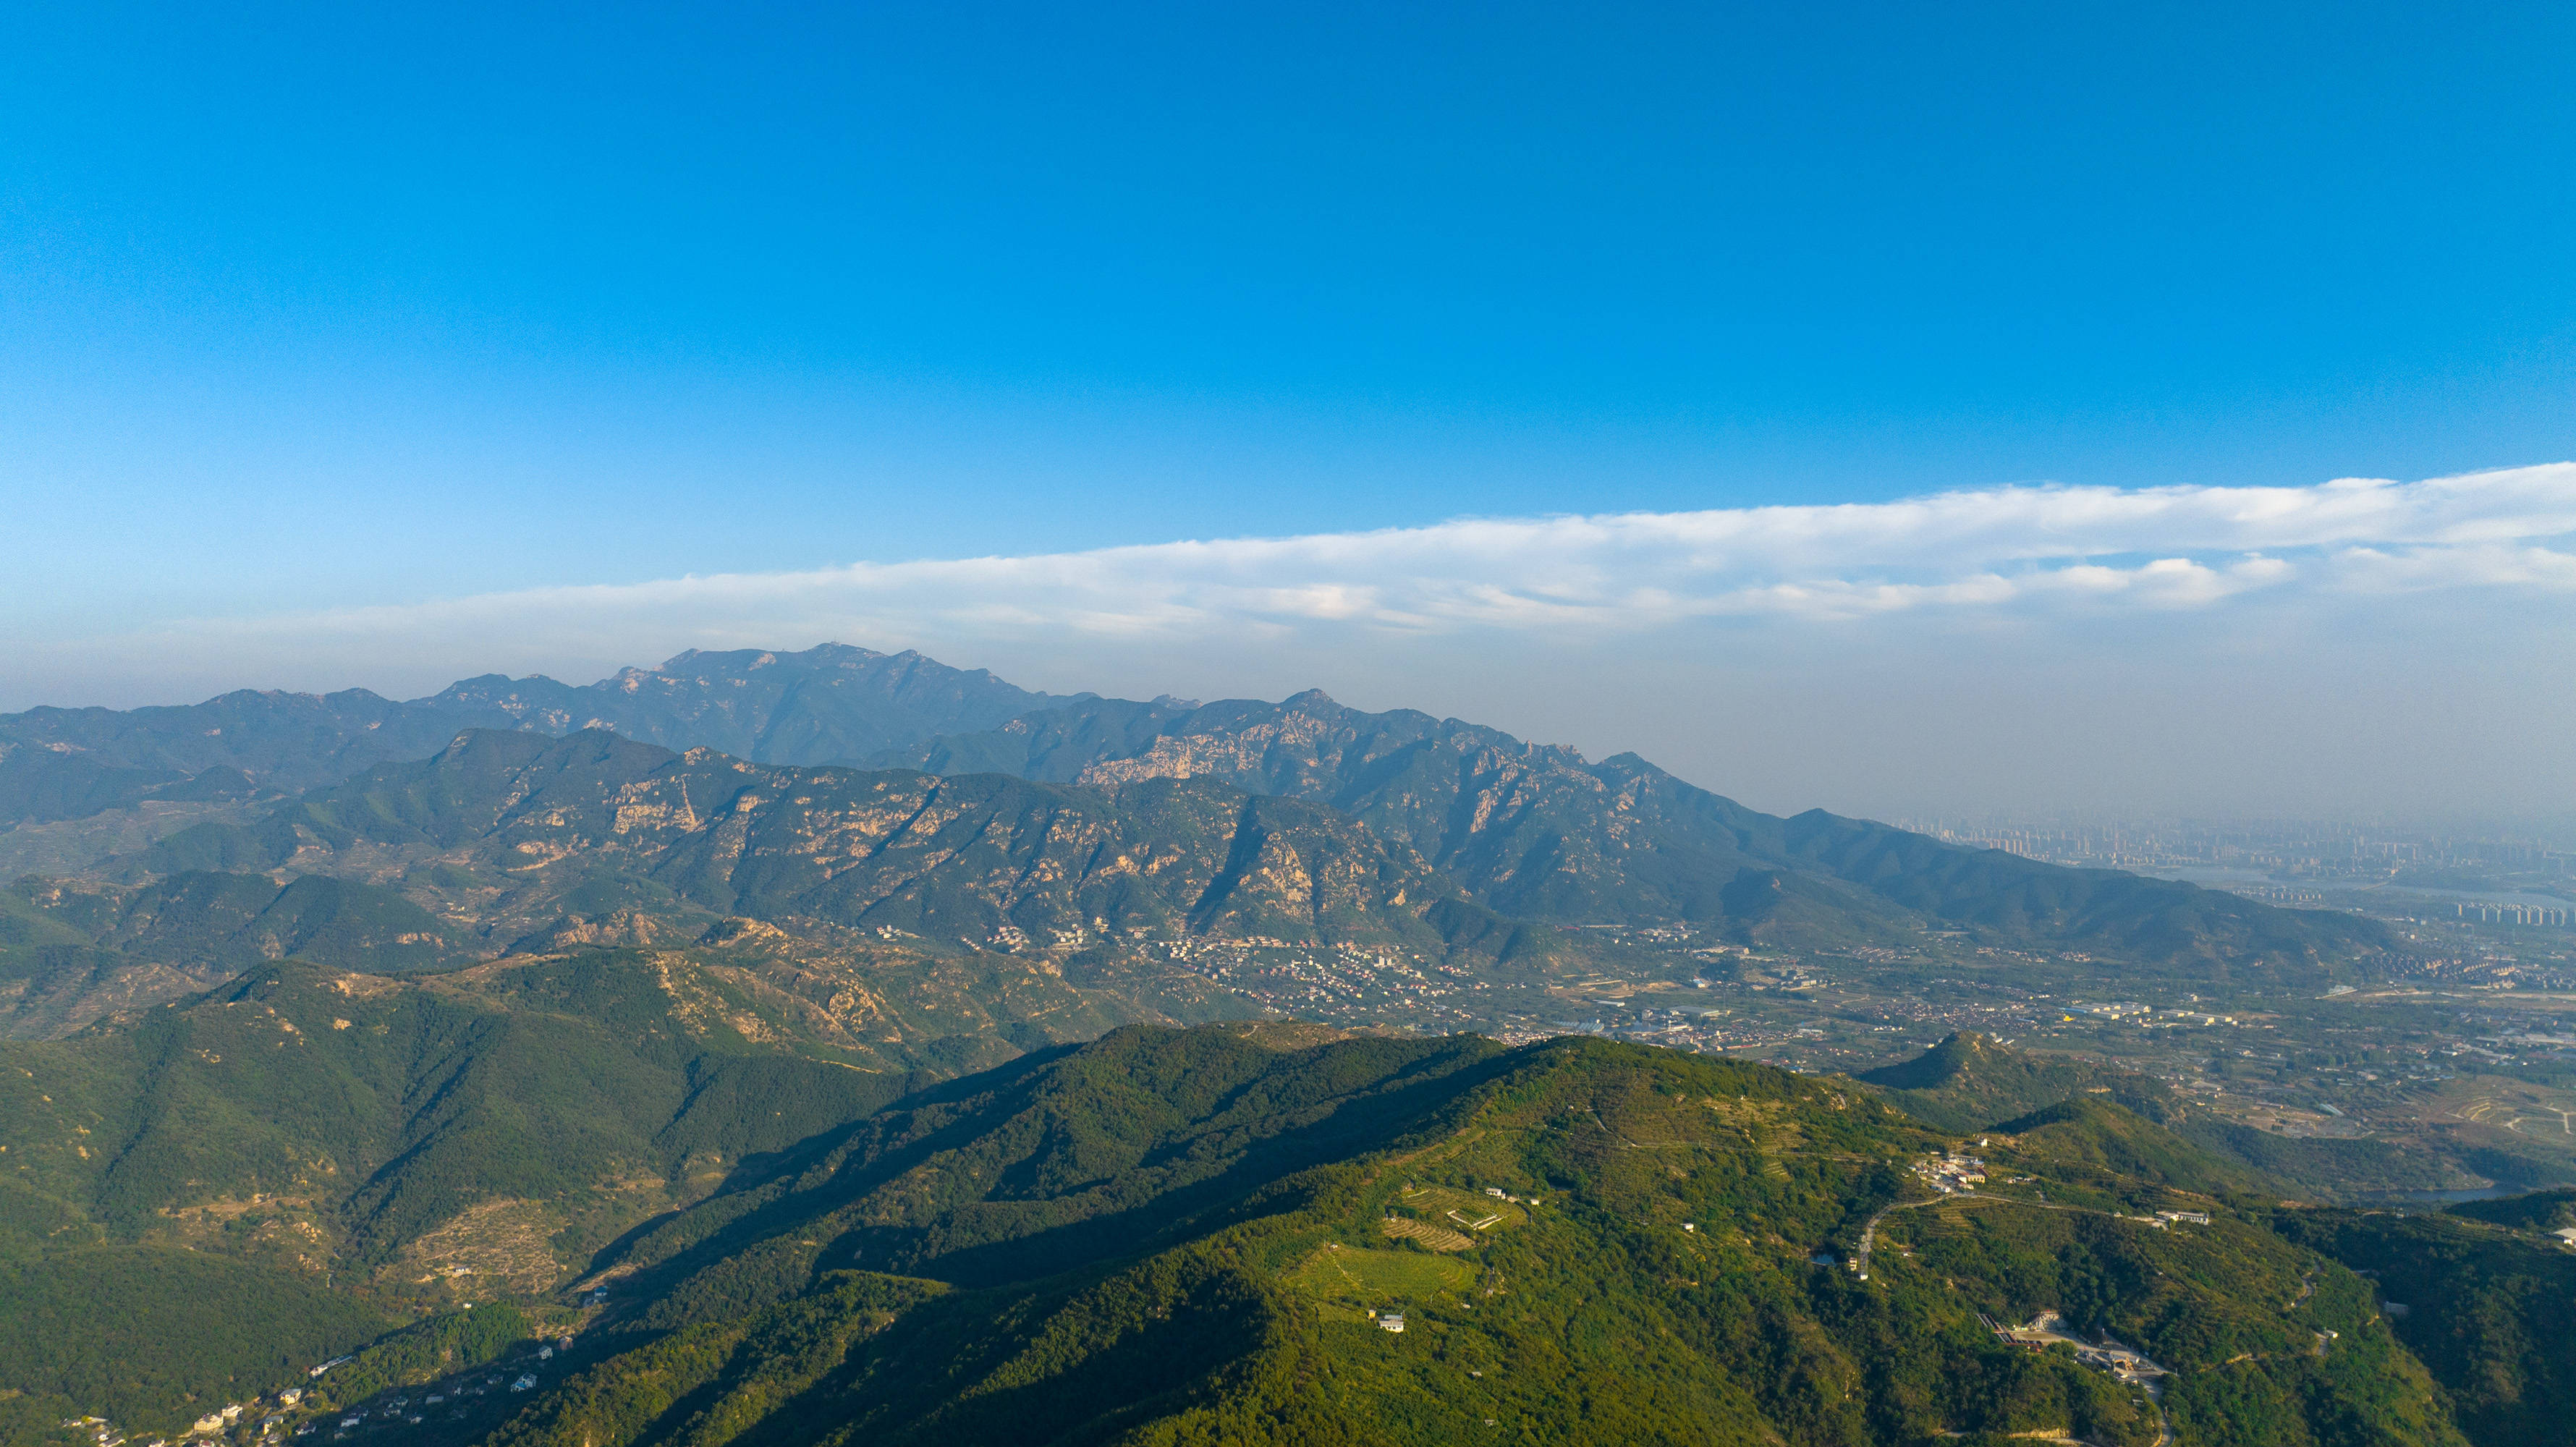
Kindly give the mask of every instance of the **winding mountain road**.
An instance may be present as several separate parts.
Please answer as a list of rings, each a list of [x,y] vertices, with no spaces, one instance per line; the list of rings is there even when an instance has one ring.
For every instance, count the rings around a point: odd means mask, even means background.
[[[1865,1225],[1851,1262],[1859,1280],[1868,1280],[1869,1261],[1878,1227],[1893,1212],[1950,1202],[1963,1204],[1992,1203],[2016,1204],[2038,1209],[2107,1216],[2114,1219],[2135,1220],[2117,1213],[2040,1201],[1970,1192],[1921,1200],[1892,1203],[1873,1215]],[[2172,1447],[2175,1438],[2169,1416],[2162,1409],[2160,1391],[2147,1387],[2149,1399],[2158,1416],[2159,1434],[2155,1447]],[[2313,1290],[2313,1271],[2303,1286],[2301,1301]]]

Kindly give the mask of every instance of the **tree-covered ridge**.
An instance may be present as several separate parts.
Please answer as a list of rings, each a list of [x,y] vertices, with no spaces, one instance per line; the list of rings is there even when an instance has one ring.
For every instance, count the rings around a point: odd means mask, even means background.
[[[135,1339],[141,1373],[111,1393],[128,1423],[159,1420],[189,1381],[264,1382],[408,1309],[441,1271],[479,1300],[568,1301],[603,1286],[608,1302],[534,1400],[478,1395],[457,1422],[518,1442],[1411,1441],[1516,1440],[1898,1443],[2067,1431],[2099,1443],[2307,1443],[2455,1442],[2443,1398],[2374,1314],[2370,1287],[2218,1198],[2210,1159],[2154,1122],[2082,1091],[1985,1139],[1934,1131],[1856,1081],[1579,1038],[1508,1050],[1480,1037],[1348,1036],[1287,1023],[1123,1029],[946,1081],[853,1071],[709,955],[597,950],[404,980],[279,964],[136,1028],[0,1050],[0,1119],[25,1122],[0,1151],[0,1244],[61,1342],[81,1342],[82,1280],[130,1280],[128,1309],[168,1322],[148,1260],[205,1260],[210,1302],[278,1302],[232,1313],[237,1362],[162,1333]],[[2064,1353],[2008,1347],[1976,1319],[2022,1322],[2050,1310],[2087,1341],[2105,1331],[2170,1371],[2160,1402]],[[107,1393],[81,1348],[54,1347],[1,1387]],[[1986,1155],[1991,1183],[1973,1196],[1936,1197],[1913,1168],[1957,1146]],[[359,1291],[295,1318],[325,1262]],[[436,1325],[361,1360],[403,1363],[454,1335]],[[535,1243],[552,1274],[518,1281],[504,1255]],[[2156,1224],[2157,1209],[2207,1213],[2209,1224]],[[1955,1080],[1958,1051],[1917,1073]],[[1840,1261],[1874,1239],[1866,1276]]]
[[[2015,1151],[2046,1164],[2059,1178],[2103,1184],[2132,1182],[2169,1186],[2201,1193],[2250,1193],[2274,1188],[2276,1183],[2246,1162],[2211,1149],[2103,1097],[2087,1093],[1995,1125],[1994,1134],[2010,1137]]]
[[[1936,1128],[1962,1133],[2058,1124],[2070,1151],[2127,1160],[2129,1173],[2200,1181],[2206,1189],[2312,1193],[2336,1199],[2348,1194],[2436,1188],[2446,1183],[2443,1163],[2375,1139],[2296,1138],[2263,1131],[2188,1105],[2158,1080],[2091,1061],[2004,1048],[1974,1032],[1958,1032],[1915,1059],[1861,1073],[1860,1080],[1883,1090],[1900,1109]],[[2147,1124],[2161,1127],[2148,1145],[2132,1139]]]
[[[249,973],[207,998],[152,1012],[136,1026],[62,1041],[0,1045],[0,1188],[35,1220],[81,1224],[71,1239],[265,1238],[264,1250],[315,1269],[382,1270],[431,1229],[491,1200],[535,1202],[553,1261],[539,1285],[581,1266],[585,1228],[592,1245],[685,1191],[689,1172],[721,1174],[744,1156],[777,1149],[900,1094],[907,1077],[835,1064],[810,1042],[793,1051],[746,1036],[747,1000],[684,961],[598,951],[399,982],[284,961]],[[0,1235],[9,1254],[45,1254],[64,1242],[64,1227],[31,1228]]]
[[[127,1428],[158,1423],[207,1382],[256,1379],[270,1387],[410,1312],[496,1298],[539,1302],[623,1233],[923,1083],[1111,1028],[1137,1010],[1009,957],[912,953],[888,946],[852,957],[716,945],[688,951],[587,950],[403,977],[333,971],[295,960],[266,963],[208,994],[57,1041],[0,1044],[0,1269],[49,1334],[45,1353],[0,1359],[0,1399],[51,1403],[26,1421],[42,1426],[76,1409],[107,1412]],[[0,1410],[0,1440],[16,1441],[15,1418]]]
[[[2433,1385],[2372,1315],[2367,1285],[2212,1202],[2213,1225],[2166,1229],[2124,1217],[2160,1186],[2060,1184],[2061,1200],[1887,1209],[1927,1198],[1905,1168],[1941,1139],[1848,1083],[1636,1047],[1569,1041],[1508,1051],[1472,1042],[1360,1040],[1283,1047],[1240,1029],[1121,1031],[1101,1043],[950,1084],[812,1143],[639,1240],[608,1276],[617,1322],[583,1372],[499,1433],[507,1443],[805,1442],[1418,1442],[1485,1441],[1891,1443],[2055,1433],[2146,1447],[2169,1419],[2180,1443],[2456,1443]],[[2064,1354],[2008,1347],[1976,1321],[2054,1309],[2085,1331],[2109,1330],[2174,1371],[2163,1405]],[[1496,1201],[1466,1248],[1434,1252],[1385,1227],[1432,1201]],[[1875,1220],[1885,1234],[1868,1279],[1808,1257],[1850,1249]],[[1404,1314],[1402,1335],[1379,1329],[1379,1312]]]
[[[1591,765],[1569,748],[1529,744],[1492,729],[1406,710],[1362,713],[1312,691],[1278,703],[1084,700],[972,736],[936,739],[878,756],[876,763],[949,773],[998,772],[1113,789],[1147,778],[1219,779],[1255,793],[1302,797],[1334,806],[1453,877],[1482,903],[1509,916],[1576,921],[1686,920],[1729,928],[1748,938],[1866,938],[1926,918],[2007,935],[2077,941],[2154,958],[2192,958],[2232,971],[2311,973],[2326,956],[2379,947],[2376,928],[2340,917],[2277,910],[2230,895],[2113,871],[2065,869],[1814,811],[1783,820],[1688,784],[1627,753]]]
[[[301,875],[281,883],[266,876],[209,871],[188,871],[129,886],[28,879],[11,886],[11,892],[94,945],[139,960],[237,972],[259,962],[293,956],[328,965],[386,971],[459,962],[470,957],[471,933],[440,919],[394,889],[322,875]]]
[[[1859,1080],[1886,1090],[1902,1110],[1938,1128],[1961,1133],[1979,1130],[2082,1095],[2095,1094],[2159,1122],[2170,1121],[2181,1109],[2167,1088],[2151,1078],[2082,1061],[2007,1049],[1975,1031],[1953,1032],[1921,1056],[1860,1074]]]

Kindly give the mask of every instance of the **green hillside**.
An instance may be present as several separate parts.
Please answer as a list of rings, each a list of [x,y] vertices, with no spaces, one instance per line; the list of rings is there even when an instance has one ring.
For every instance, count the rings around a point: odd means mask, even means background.
[[[1955,1032],[1919,1057],[1861,1074],[1859,1080],[1886,1090],[1901,1110],[1937,1128],[1962,1134],[1996,1126],[2007,1120],[2091,1093],[2158,1122],[2171,1120],[2178,1108],[2167,1088],[2147,1077],[2070,1059],[2007,1049],[1975,1032]]]
[[[900,1094],[908,1077],[834,1063],[823,1045],[788,1052],[745,1036],[767,1032],[736,989],[681,962],[597,951],[402,982],[281,961],[188,1005],[155,1011],[137,1027],[56,1042],[0,1045],[0,1141],[10,1210],[0,1218],[0,1254],[44,1258],[69,1241],[149,1241],[234,1247],[317,1270],[373,1272],[408,1288],[395,1259],[436,1228],[464,1224],[409,1276],[502,1272],[539,1288],[580,1267],[587,1251],[750,1154],[776,1149]],[[497,1201],[519,1203],[491,1221],[465,1220],[470,1209]]]
[[[2376,1139],[2293,1138],[2254,1128],[2186,1105],[2157,1080],[2092,1062],[2003,1048],[1973,1032],[1958,1032],[1916,1058],[1863,1073],[1859,1079],[1885,1091],[1890,1102],[1930,1126],[1958,1133],[2016,1129],[2054,1107],[2086,1103],[2112,1106],[2156,1127],[2156,1153],[2187,1152],[2192,1165],[2174,1167],[2207,1182],[2207,1189],[2346,1195],[2440,1188],[2454,1180],[2453,1170],[2439,1157]],[[2094,1112],[2062,1119],[2101,1128],[2119,1118]]]
[[[2526,1232],[2553,1233],[2576,1226],[2576,1189],[2561,1188],[2486,1200],[2460,1202],[2447,1208],[2448,1214]]]
[[[542,1300],[623,1234],[928,1081],[1109,1029],[1136,1009],[1005,957],[876,952],[806,959],[747,929],[730,941],[686,951],[585,950],[407,977],[346,973],[295,960],[265,963],[211,993],[58,1041],[0,1043],[0,1271],[0,1294],[47,1334],[45,1352],[16,1354],[0,1332],[0,1395],[110,1413],[128,1426],[162,1424],[216,1381],[283,1386],[293,1373],[414,1313],[478,1299]]]
[[[438,918],[395,890],[352,880],[305,874],[281,884],[267,876],[193,870],[163,877],[137,889],[24,882],[17,889],[53,919],[87,934],[93,944],[136,960],[238,971],[265,960],[294,957],[343,968],[391,971],[453,963],[469,957],[466,932]]]
[[[2167,1186],[2204,1194],[2263,1191],[2275,1184],[2259,1170],[2201,1146],[2110,1100],[2088,1093],[1994,1125],[1994,1133],[2011,1137],[2013,1149],[2025,1160],[2045,1163],[2052,1174],[2109,1188],[2131,1182]]]
[[[2566,1192],[2472,1204],[2473,1212],[2417,1213],[2339,1210],[2282,1211],[2273,1224],[2284,1236],[2371,1276],[2397,1336],[2426,1364],[2442,1387],[2462,1428],[2479,1447],[2529,1447],[2576,1442],[2576,1336],[2565,1330],[2568,1303],[2576,1298],[2576,1254],[2550,1236],[2493,1222],[2534,1223],[2555,1219],[2564,1210]]]
[[[1245,1029],[1126,1030],[1065,1055],[950,1084],[781,1159],[772,1178],[731,1187],[635,1242],[610,1283],[614,1313],[574,1375],[494,1434],[495,1442],[1419,1442],[1484,1441],[1889,1443],[2056,1433],[2147,1447],[2167,1413],[2182,1443],[2458,1442],[2432,1385],[2370,1312],[2367,1284],[2244,1220],[2166,1231],[2100,1212],[1996,1202],[1899,1211],[1868,1281],[1807,1257],[1847,1249],[1883,1207],[1917,1198],[1903,1167],[1936,1139],[1848,1085],[1644,1048],[1569,1041],[1508,1051],[1474,1040],[1361,1040],[1285,1048]],[[2174,1371],[2162,1404],[2067,1355],[2006,1347],[1976,1322],[1977,1311],[2018,1321],[2044,1308],[2139,1347]],[[1369,1316],[1404,1313],[1400,1336]]]
[[[2206,1196],[2230,1169],[2129,1110],[2085,1097],[2017,1121],[1989,1148],[1999,1180],[1971,1198],[1935,1196],[1913,1167],[1956,1144],[1849,1080],[1579,1038],[1508,1049],[1480,1037],[1343,1036],[1294,1023],[1122,1028],[952,1078],[851,1068],[854,1049],[797,1029],[793,991],[712,946],[683,952],[592,950],[397,979],[281,962],[134,1026],[0,1050],[0,1287],[44,1349],[0,1353],[0,1387],[49,1412],[108,1411],[131,1431],[288,1381],[304,1366],[433,1310],[299,1412],[364,1412],[370,1447],[467,1443],[1488,1441],[1906,1443],[2068,1433],[2117,1447],[2177,1443],[2457,1443],[2444,1396],[2374,1314],[2368,1283]],[[1982,1325],[2050,1312],[2090,1343],[2106,1333],[2170,1370],[2159,1400],[2070,1354],[2010,1347]],[[543,1363],[495,1303],[579,1323],[571,1354]],[[445,1393],[435,1421],[389,1420],[369,1401]],[[2211,1212],[2207,1227],[2134,1219],[2169,1204]],[[1875,1238],[1867,1276],[1836,1262]],[[0,1429],[38,1441],[32,1406]]]
[[[184,1429],[196,1402],[212,1405],[303,1382],[309,1365],[356,1348],[395,1325],[386,1310],[298,1272],[212,1253],[165,1247],[99,1245],[28,1261],[0,1261],[0,1391],[42,1403],[53,1417],[76,1410],[153,1431]],[[55,1424],[40,1419],[15,1423],[19,1439]],[[7,1401],[0,1401],[0,1432],[10,1426]]]

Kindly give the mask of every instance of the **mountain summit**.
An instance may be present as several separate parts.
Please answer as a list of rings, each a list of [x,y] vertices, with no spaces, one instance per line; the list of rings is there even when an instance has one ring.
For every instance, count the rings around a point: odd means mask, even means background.
[[[495,674],[460,681],[427,698],[396,702],[359,688],[325,695],[243,690],[193,705],[129,710],[42,708],[0,717],[0,824],[78,819],[135,805],[221,802],[339,782],[376,763],[427,758],[467,726],[560,734],[594,727],[678,749],[708,747],[749,760],[790,764],[846,763],[938,734],[983,729],[1066,700],[1016,687],[983,670],[959,670],[911,651],[887,654],[836,643],[800,651],[681,652],[655,669],[630,668],[594,684],[575,686],[539,675],[514,680]]]

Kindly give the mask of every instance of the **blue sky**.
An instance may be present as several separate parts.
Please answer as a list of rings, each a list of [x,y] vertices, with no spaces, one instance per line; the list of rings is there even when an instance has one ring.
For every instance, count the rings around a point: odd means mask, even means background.
[[[14,542],[0,597],[12,635],[53,651],[238,619],[415,605],[532,588],[1426,525],[1452,518],[1872,503],[1995,486],[2306,488],[2343,475],[2420,479],[2576,457],[2576,86],[2576,11],[2560,7],[1283,7],[79,7],[17,11],[0,114],[0,466]],[[128,648],[130,663],[31,667],[0,704],[158,699],[223,673]],[[357,681],[392,689],[451,660],[404,654]],[[246,652],[241,683],[329,681]]]

